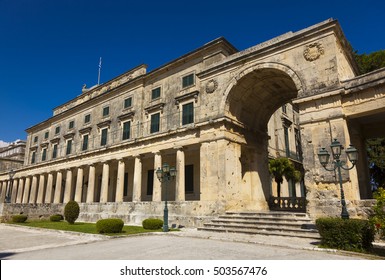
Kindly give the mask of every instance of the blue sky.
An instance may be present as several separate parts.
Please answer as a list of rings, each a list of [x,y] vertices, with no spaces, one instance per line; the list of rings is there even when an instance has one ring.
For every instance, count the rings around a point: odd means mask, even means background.
[[[10,142],[19,139],[26,139],[25,129],[38,123],[52,116],[52,109],[79,95],[83,84],[89,87],[97,83],[99,57],[102,57],[101,84],[143,63],[147,64],[150,71],[216,38],[223,36],[240,50],[253,46],[289,31],[297,31],[330,18],[338,19],[347,39],[358,53],[368,53],[385,48],[385,1],[348,2],[335,0],[313,1],[257,1],[253,0],[221,1],[199,0],[189,1],[69,0],[0,0],[0,141]]]

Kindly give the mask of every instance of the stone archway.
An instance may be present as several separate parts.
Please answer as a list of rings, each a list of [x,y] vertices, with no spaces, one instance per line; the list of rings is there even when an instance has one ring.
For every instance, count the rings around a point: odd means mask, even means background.
[[[267,202],[270,196],[270,176],[268,170],[268,140],[269,138],[267,126],[269,120],[275,111],[283,105],[298,97],[302,92],[302,85],[301,81],[294,71],[282,64],[274,63],[260,63],[240,70],[228,85],[224,94],[224,101],[225,115],[231,124],[226,127],[232,133],[236,132],[242,139],[239,149],[240,164],[239,168],[241,171],[239,181],[243,189],[249,190],[250,196],[249,208],[257,210],[268,209]]]

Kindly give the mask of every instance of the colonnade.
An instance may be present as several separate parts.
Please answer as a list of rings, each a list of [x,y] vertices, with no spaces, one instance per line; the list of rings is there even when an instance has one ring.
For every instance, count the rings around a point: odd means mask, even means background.
[[[97,202],[103,203],[108,202],[120,202],[127,201],[124,194],[125,179],[128,167],[133,168],[133,175],[130,179],[130,194],[125,196],[133,197],[131,201],[136,202],[142,201],[142,197],[144,184],[142,182],[144,172],[143,163],[144,158],[153,158],[153,164],[154,170],[162,166],[162,152],[155,152],[150,155],[138,155],[115,159],[96,162],[85,165],[65,167],[42,173],[24,176],[25,171],[17,172],[13,179],[0,181],[0,202],[6,201],[6,197],[10,197],[10,203],[34,204],[37,203],[66,203],[71,200],[88,203]],[[185,152],[183,148],[176,148],[175,159],[175,166],[177,170],[175,181],[175,201],[185,201],[185,175],[184,171],[185,161]],[[152,201],[161,201],[162,196],[161,184],[154,173],[152,196]],[[97,177],[97,168],[101,171],[101,175]],[[111,172],[112,167],[115,172]],[[134,166],[128,166],[133,163]]]

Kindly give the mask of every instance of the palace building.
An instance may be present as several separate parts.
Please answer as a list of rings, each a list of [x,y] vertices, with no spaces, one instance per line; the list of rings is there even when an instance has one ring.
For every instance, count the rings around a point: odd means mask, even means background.
[[[158,68],[147,72],[147,65],[140,65],[105,83],[89,88],[84,87],[81,94],[54,109],[53,116],[27,129],[28,136],[23,167],[17,169],[12,179],[6,173],[0,174],[1,202],[9,195],[11,203],[1,203],[2,216],[23,212],[32,216],[47,216],[61,211],[69,200],[78,201],[81,207],[80,221],[96,221],[101,218],[114,217],[122,218],[127,223],[137,224],[147,217],[162,217],[165,198],[169,201],[169,215],[172,223],[188,226],[196,226],[226,211],[274,211],[273,198],[286,198],[293,202],[285,206],[280,199],[277,207],[295,211],[306,211],[313,217],[329,214],[340,206],[333,199],[339,192],[334,175],[323,171],[316,158],[319,147],[327,146],[332,138],[338,138],[346,147],[352,139],[356,146],[362,148],[362,139],[351,132],[352,123],[357,130],[366,119],[361,114],[353,119],[354,111],[345,111],[355,104],[350,94],[369,96],[375,87],[379,103],[384,102],[383,88],[377,88],[385,78],[384,71],[365,77],[357,76],[357,68],[338,22],[328,20],[297,32],[290,32],[240,52],[224,38],[219,38]],[[268,159],[287,156],[304,175],[302,182],[285,182],[279,194],[268,170]],[[343,174],[348,199],[354,207],[351,213],[359,215],[359,203],[352,203],[369,197],[366,193],[365,178],[357,175],[366,166],[358,164],[356,169]],[[173,180],[161,182],[157,179],[156,170],[166,163],[177,170]],[[360,80],[367,88],[356,88]],[[378,114],[378,108],[373,108],[373,113]]]

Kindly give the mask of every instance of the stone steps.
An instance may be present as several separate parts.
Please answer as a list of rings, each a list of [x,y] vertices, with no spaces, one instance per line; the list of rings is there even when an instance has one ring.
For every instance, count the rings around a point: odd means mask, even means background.
[[[197,230],[220,232],[226,232],[269,235],[284,236],[307,238],[320,239],[319,234],[312,220],[304,213],[276,212],[226,212],[226,214],[222,215],[208,223],[205,223],[203,227],[199,228]]]

